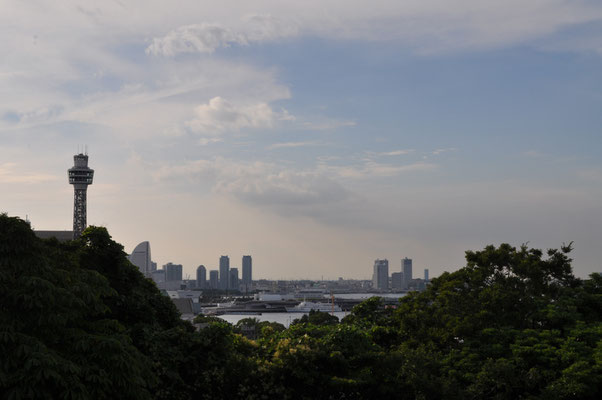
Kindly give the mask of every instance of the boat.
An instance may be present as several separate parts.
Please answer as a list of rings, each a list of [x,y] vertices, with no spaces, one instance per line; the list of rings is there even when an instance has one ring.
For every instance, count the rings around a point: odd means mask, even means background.
[[[287,312],[296,312],[307,313],[312,310],[324,312],[340,312],[343,310],[339,306],[331,303],[324,303],[304,301],[293,307],[285,307]]]

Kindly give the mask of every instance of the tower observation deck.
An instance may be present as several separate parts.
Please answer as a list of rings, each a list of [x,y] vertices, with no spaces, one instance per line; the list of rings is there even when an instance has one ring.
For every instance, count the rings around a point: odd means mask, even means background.
[[[74,155],[74,166],[68,170],[69,183],[74,185],[74,200],[73,223],[73,238],[75,239],[79,238],[87,226],[87,188],[93,181],[94,170],[88,167],[88,154],[79,153],[79,154]]]

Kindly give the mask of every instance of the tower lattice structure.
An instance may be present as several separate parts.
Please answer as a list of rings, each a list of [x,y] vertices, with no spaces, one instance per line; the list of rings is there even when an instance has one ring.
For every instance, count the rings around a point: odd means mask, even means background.
[[[69,183],[74,185],[74,198],[73,221],[73,233],[74,239],[79,238],[87,226],[87,188],[93,181],[94,170],[88,167],[88,155],[80,153],[75,155],[74,156],[74,166],[68,170]]]

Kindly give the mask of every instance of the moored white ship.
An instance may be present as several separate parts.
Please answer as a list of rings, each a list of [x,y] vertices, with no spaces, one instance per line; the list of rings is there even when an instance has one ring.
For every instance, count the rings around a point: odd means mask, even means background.
[[[301,312],[305,313],[309,312],[313,310],[324,312],[340,312],[343,310],[339,306],[331,303],[324,303],[304,301],[293,307],[286,307],[287,312]]]

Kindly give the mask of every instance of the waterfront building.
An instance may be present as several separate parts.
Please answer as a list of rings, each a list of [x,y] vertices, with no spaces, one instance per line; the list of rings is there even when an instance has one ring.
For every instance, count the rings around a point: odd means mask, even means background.
[[[403,275],[403,287],[404,289],[408,289],[413,278],[412,269],[412,259],[405,257],[405,258],[401,260],[401,264]]]
[[[204,265],[200,265],[197,267],[196,274],[196,287],[202,289],[204,289],[206,285],[206,269]]]
[[[226,290],[229,288],[229,282],[230,278],[229,271],[229,256],[221,256],[219,262],[219,289]]]
[[[219,282],[218,275],[219,277],[219,273],[218,270],[211,270],[209,273],[209,288],[212,289],[218,289]]]
[[[229,288],[232,290],[239,290],[239,277],[238,268],[231,268],[229,272],[230,277],[229,284]]]
[[[157,270],[152,272],[151,275],[152,280],[155,282],[160,289],[164,288],[165,278],[165,272],[162,268],[161,270]]]
[[[139,243],[128,257],[129,261],[133,264],[138,267],[140,271],[144,276],[149,278],[152,276],[153,268],[153,264],[151,260],[151,255],[150,244],[147,240],[143,242]]]
[[[403,281],[403,277],[402,279],[403,274],[400,272],[395,272],[391,274],[391,288],[394,289],[402,289]]]
[[[180,264],[174,264],[170,262],[162,266],[165,271],[165,281],[168,282],[178,281],[182,281],[182,265]]]
[[[196,289],[197,287],[197,283],[196,279],[184,279],[182,282],[182,290],[189,290]]]
[[[382,259],[378,259],[374,261],[373,278],[373,288],[380,290],[388,290],[389,287],[388,282],[389,278],[388,267],[388,260],[386,259],[380,260]]]
[[[172,303],[174,304],[180,314],[180,318],[187,321],[192,321],[196,313],[200,312],[200,304],[197,304],[196,310],[198,310],[195,314],[195,304],[191,298],[171,298]],[[178,289],[172,289],[173,292]]]
[[[245,285],[250,285],[252,282],[252,257],[249,255],[244,255],[242,258],[242,284]]]

